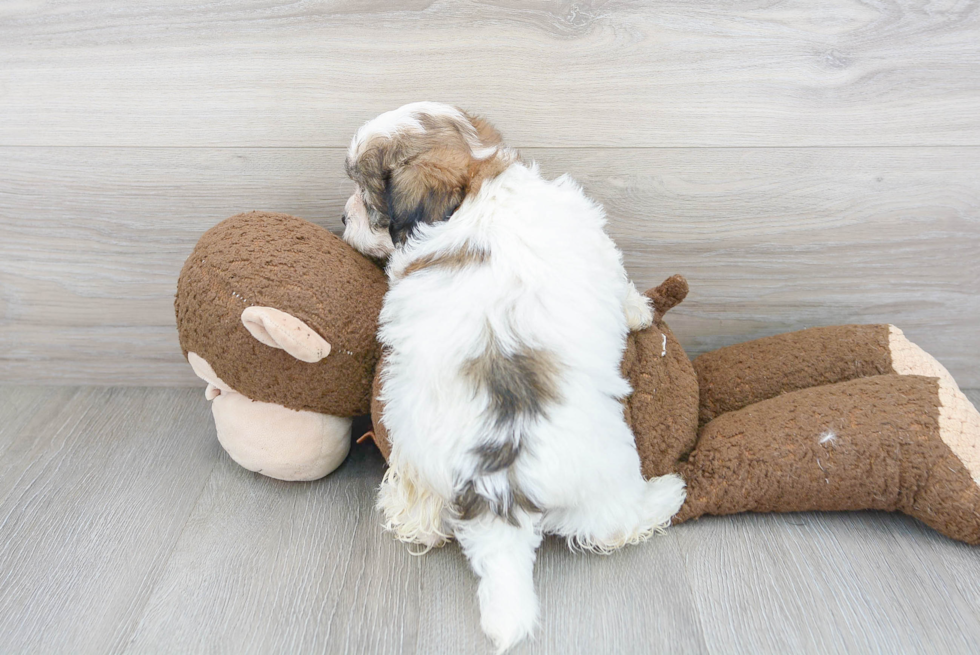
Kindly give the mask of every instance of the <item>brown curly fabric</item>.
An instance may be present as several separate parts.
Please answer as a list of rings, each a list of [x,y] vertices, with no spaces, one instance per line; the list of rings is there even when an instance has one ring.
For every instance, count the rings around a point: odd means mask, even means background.
[[[646,294],[653,302],[655,313],[655,321],[660,321],[665,313],[685,299],[689,291],[689,286],[685,278],[675,274],[656,287],[647,291]]]
[[[700,391],[700,412],[699,421],[701,425],[720,415],[787,392],[869,376],[894,373],[889,347],[889,325],[844,325],[814,328],[772,336],[734,345],[701,355],[694,360]]]
[[[687,284],[683,277],[675,276],[645,294],[653,299],[657,310],[655,324],[644,330],[629,334],[622,366],[623,373],[630,381],[634,393],[625,401],[624,415],[633,432],[644,476],[648,478],[676,471],[679,464],[694,447],[697,441],[698,387],[695,372],[683,348],[661,318],[662,314],[682,300],[687,290]]]
[[[688,500],[673,522],[677,523],[705,514],[729,514],[743,512],[831,511],[869,509],[903,511],[951,537],[970,543],[980,543],[980,491],[966,468],[940,437],[938,379],[907,375],[882,375],[790,392],[717,417],[702,429],[696,450],[680,470],[688,485]]]
[[[330,232],[307,221],[283,214],[252,212],[225,219],[203,235],[181,271],[174,307],[183,355],[193,351],[205,359],[224,382],[251,399],[280,404],[288,408],[350,417],[369,411],[371,384],[380,349],[376,340],[377,321],[387,284],[383,271]],[[303,363],[282,350],[261,344],[242,326],[241,313],[248,306],[271,306],[301,319],[331,344],[331,353],[318,363]]]

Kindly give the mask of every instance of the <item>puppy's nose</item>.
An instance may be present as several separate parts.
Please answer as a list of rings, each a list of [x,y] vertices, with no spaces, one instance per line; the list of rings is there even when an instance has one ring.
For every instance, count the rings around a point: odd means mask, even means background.
[[[347,217],[346,212],[343,212],[341,218],[342,224],[346,226],[347,221]]]

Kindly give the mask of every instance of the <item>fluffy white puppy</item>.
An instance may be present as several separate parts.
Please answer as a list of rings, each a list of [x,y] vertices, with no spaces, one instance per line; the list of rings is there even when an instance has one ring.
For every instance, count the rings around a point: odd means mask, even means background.
[[[669,522],[685,500],[684,482],[675,474],[644,481],[633,437],[625,421],[621,402],[632,390],[619,371],[628,330],[646,327],[652,322],[651,308],[627,277],[620,252],[604,231],[605,212],[567,175],[549,182],[503,143],[498,132],[485,121],[441,103],[414,103],[384,114],[363,126],[353,139],[345,165],[358,187],[345,208],[345,240],[368,256],[390,257],[387,269],[391,284],[382,309],[379,337],[385,349],[381,399],[393,453],[378,496],[388,529],[404,540],[431,547],[455,536],[478,577],[482,628],[502,652],[532,632],[539,612],[531,575],[536,552],[544,533],[565,536],[572,546],[603,552],[641,541]]]

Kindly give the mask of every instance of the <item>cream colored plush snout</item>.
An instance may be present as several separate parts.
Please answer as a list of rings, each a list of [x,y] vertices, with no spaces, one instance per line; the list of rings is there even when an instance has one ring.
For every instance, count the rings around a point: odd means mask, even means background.
[[[195,353],[189,352],[188,360],[196,374],[208,383],[205,395],[212,403],[212,411],[219,441],[232,459],[245,468],[273,478],[290,481],[306,481],[321,478],[336,469],[346,457],[350,448],[351,419],[313,412],[292,410],[277,404],[255,401],[237,392],[219,378],[208,363]]]

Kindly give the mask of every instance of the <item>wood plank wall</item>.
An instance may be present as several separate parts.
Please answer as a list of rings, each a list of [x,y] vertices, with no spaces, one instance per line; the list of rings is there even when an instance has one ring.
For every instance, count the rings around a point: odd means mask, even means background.
[[[610,226],[638,286],[651,286],[672,273],[686,274],[693,290],[671,316],[671,324],[692,355],[726,344],[802,327],[851,322],[893,322],[945,364],[964,387],[980,387],[980,13],[977,2],[839,1],[636,2],[359,0],[218,3],[82,1],[66,4],[0,3],[0,381],[87,384],[195,384],[177,345],[171,302],[179,267],[202,232],[226,216],[253,208],[294,213],[339,232],[341,207],[350,187],[341,170],[345,146],[356,127],[378,113],[421,98],[451,102],[484,114],[549,175],[571,172],[608,209]]]

